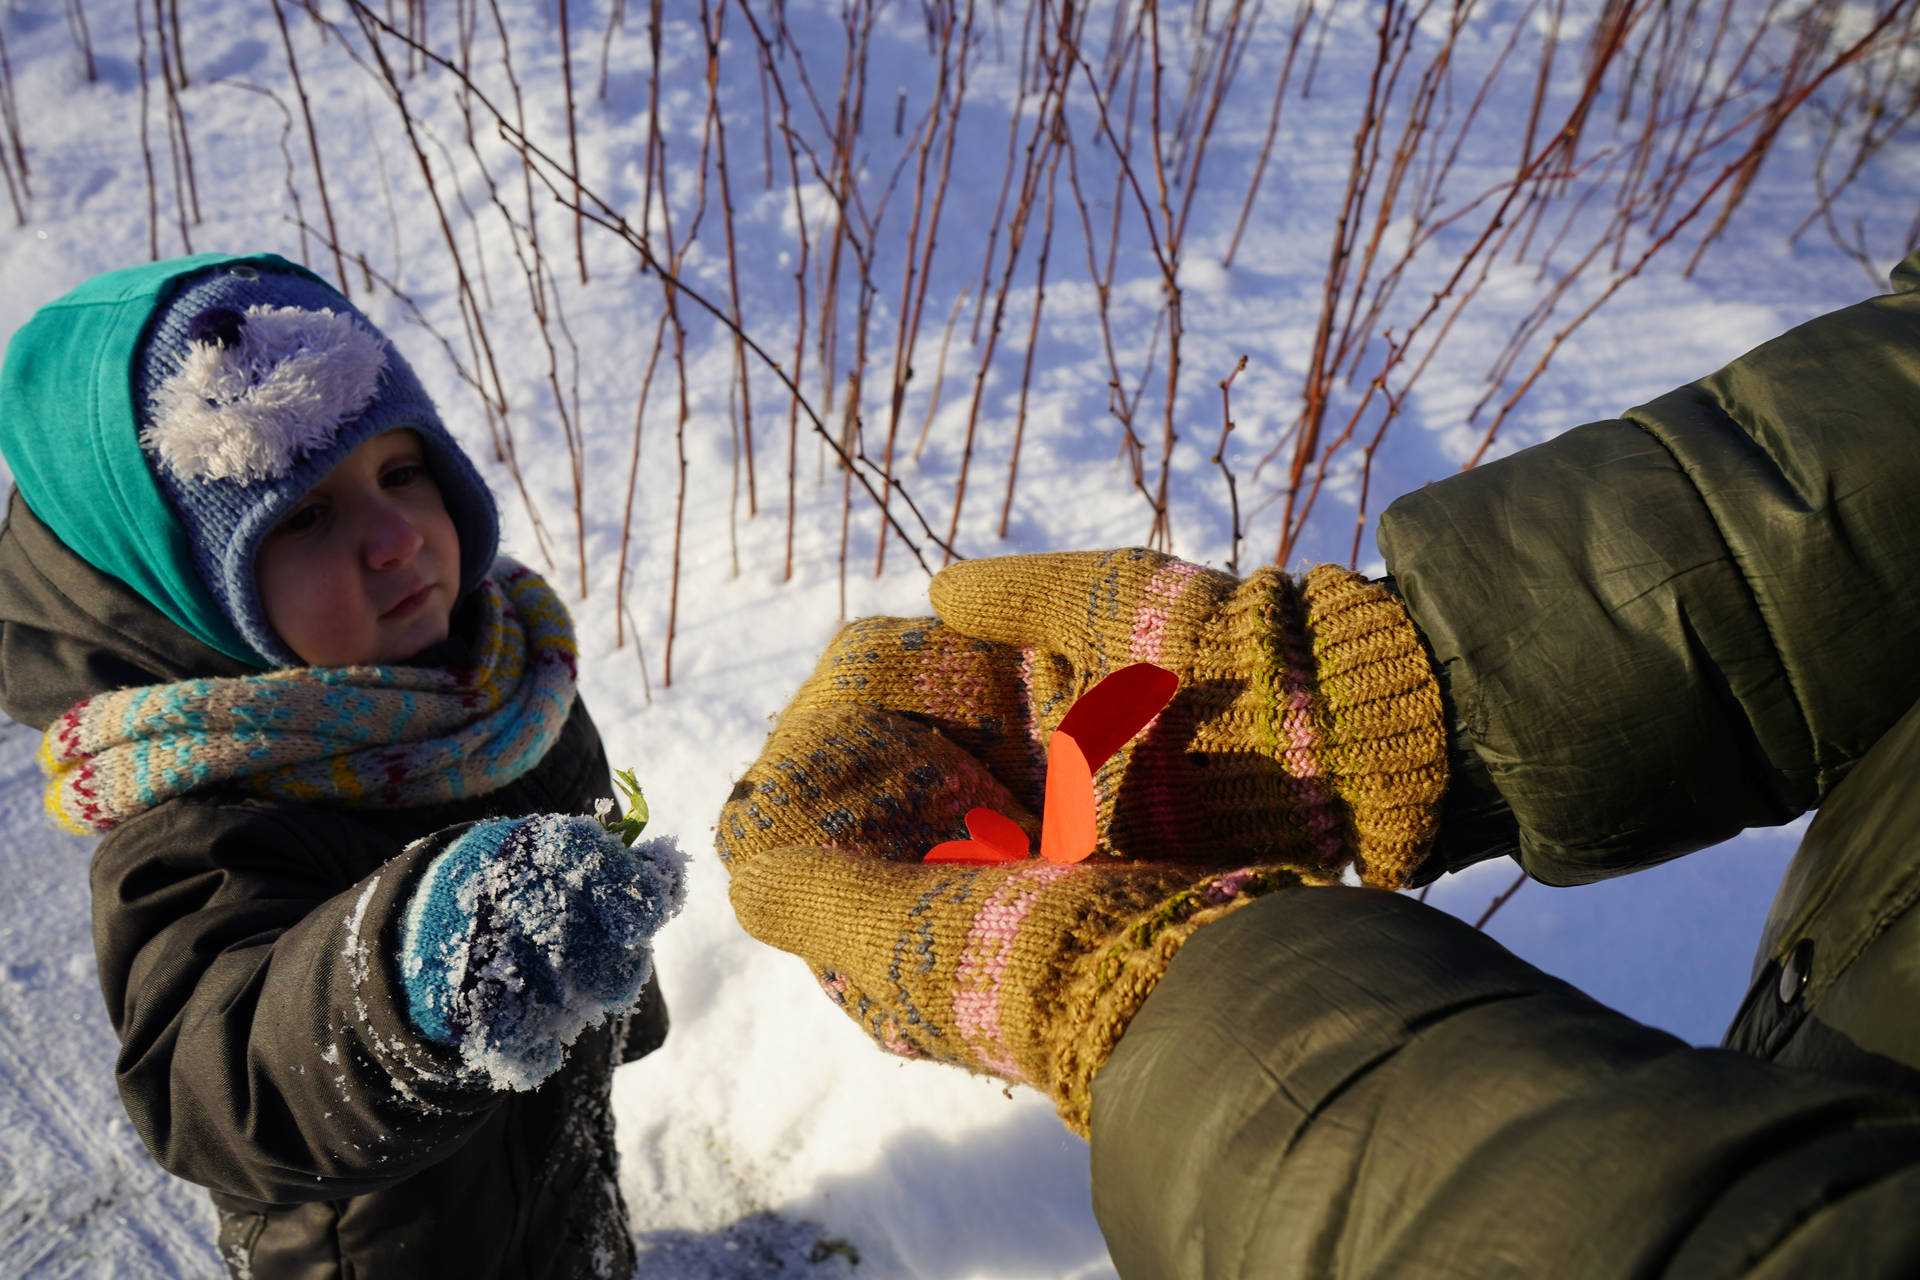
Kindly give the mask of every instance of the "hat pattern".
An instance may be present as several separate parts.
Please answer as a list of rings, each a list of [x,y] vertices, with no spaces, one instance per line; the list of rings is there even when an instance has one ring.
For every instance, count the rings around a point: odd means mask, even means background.
[[[154,415],[143,428],[140,442],[178,481],[229,480],[243,486],[284,478],[300,459],[331,444],[342,424],[357,418],[373,400],[387,362],[385,342],[351,316],[328,309],[254,305],[242,312],[225,306],[208,307],[188,320],[187,346],[178,368],[155,388]]]

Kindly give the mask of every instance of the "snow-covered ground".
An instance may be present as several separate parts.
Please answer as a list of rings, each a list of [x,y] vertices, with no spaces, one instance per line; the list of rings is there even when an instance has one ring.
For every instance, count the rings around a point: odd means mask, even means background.
[[[577,283],[570,218],[542,198],[541,233],[565,313],[559,383],[582,437],[587,595],[576,591],[573,470],[513,244],[473,164],[448,76],[423,70],[402,79],[490,326],[528,500],[493,454],[477,397],[448,359],[467,360],[452,268],[411,149],[340,4],[323,2],[333,35],[285,5],[316,121],[341,242],[404,291],[450,345],[443,347],[405,304],[349,268],[357,302],[394,334],[501,495],[509,549],[541,561],[529,510],[539,510],[583,633],[584,690],[616,763],[637,768],[657,823],[695,853],[690,907],[658,943],[674,1034],[616,1083],[625,1188],[652,1278],[852,1274],[941,1280],[1112,1275],[1088,1202],[1087,1152],[1037,1096],[950,1070],[888,1059],[821,997],[801,963],[751,942],[732,920],[709,831],[724,794],[841,616],[841,475],[801,436],[792,580],[785,581],[786,403],[767,370],[752,375],[760,514],[748,518],[733,446],[734,347],[723,329],[689,319],[687,486],[672,686],[661,683],[675,544],[675,395],[670,338],[646,413],[625,605],[645,649],[616,644],[615,586],[636,402],[660,313],[660,288],[613,235],[587,227],[588,285]],[[0,732],[0,871],[10,902],[0,932],[0,1275],[205,1277],[218,1271],[204,1198],[150,1164],[120,1114],[87,933],[86,844],[41,821],[30,731]],[[1255,26],[1209,152],[1182,268],[1185,374],[1169,494],[1175,551],[1223,565],[1231,552],[1224,483],[1211,458],[1221,419],[1217,386],[1242,352],[1231,457],[1249,510],[1276,485],[1253,466],[1294,420],[1378,9],[1354,3],[1328,21],[1312,98],[1292,98],[1232,268],[1219,265],[1259,154],[1292,14],[1275,11]],[[1496,454],[1612,413],[1707,371],[1782,328],[1875,291],[1865,273],[1820,230],[1787,243],[1806,212],[1819,133],[1791,124],[1721,239],[1685,278],[1692,239],[1656,259],[1577,332],[1502,431]],[[0,335],[87,275],[148,257],[150,213],[142,145],[141,12],[150,68],[159,55],[149,7],[0,0],[0,23],[31,176],[27,221],[0,232]],[[1032,247],[1011,289],[1002,350],[987,381],[957,549],[969,555],[1142,541],[1149,513],[1120,460],[1094,289],[1063,177],[1045,322],[1037,336],[1018,492],[1005,541],[997,532],[1034,292]],[[1754,937],[1797,834],[1760,831],[1636,877],[1571,891],[1528,885],[1491,922],[1494,937],[1614,1006],[1696,1042],[1715,1042],[1744,990]],[[188,227],[194,249],[274,249],[330,273],[331,255],[290,221],[289,174],[310,226],[322,221],[273,8],[186,3],[179,16],[200,221]],[[924,452],[905,460],[926,413],[942,330],[962,288],[976,288],[1017,100],[1018,5],[995,5],[983,25],[907,405],[899,475],[937,533],[946,531],[977,353],[963,312]],[[779,142],[759,129],[762,90],[750,37],[736,14],[721,49],[743,314],[748,332],[781,360],[793,347],[795,214]],[[1496,352],[1554,275],[1505,258],[1407,401],[1372,474],[1371,505],[1458,468],[1485,429],[1466,420]],[[610,40],[606,96],[595,93],[606,7],[571,5],[582,177],[618,208],[641,208],[650,72],[642,5]],[[876,200],[913,124],[929,97],[923,5],[892,4],[876,17],[859,163]],[[689,235],[706,101],[695,5],[668,4],[660,100],[676,236]],[[1882,152],[1835,209],[1885,270],[1907,250],[1920,177],[1912,147]],[[506,6],[531,136],[557,156],[566,154],[555,9]],[[923,613],[926,576],[896,540],[873,578],[875,518],[856,487],[844,589],[847,613]],[[880,282],[864,412],[868,453],[877,457],[910,192],[897,188],[873,242]],[[1457,208],[1514,167],[1532,79],[1509,73],[1460,161]],[[1158,271],[1133,231],[1115,279],[1114,340],[1133,376],[1158,344]],[[790,0],[786,17],[830,111],[844,31],[832,0]],[[1338,469],[1294,556],[1347,560],[1359,477]],[[162,254],[181,253],[163,92],[150,78],[146,112]],[[683,271],[723,306],[729,291],[716,185]],[[1461,65],[1487,68],[1528,5],[1487,4],[1460,37]],[[1471,920],[1512,878],[1502,862],[1436,884],[1429,900]],[[514,156],[480,112],[481,149],[520,211]],[[827,200],[809,179],[816,319]],[[1431,294],[1450,264],[1443,252],[1412,271],[1402,300]],[[1243,557],[1271,556],[1279,511],[1260,507]],[[431,43],[452,49],[460,6],[429,9]],[[97,78],[89,81],[69,23],[87,17]],[[495,90],[489,12],[473,47]],[[1581,3],[1564,34],[1572,47],[1598,4]],[[1142,427],[1158,451],[1158,408],[1149,389]],[[1091,169],[1101,148],[1083,115],[1081,148]],[[842,313],[841,387],[854,339]]]

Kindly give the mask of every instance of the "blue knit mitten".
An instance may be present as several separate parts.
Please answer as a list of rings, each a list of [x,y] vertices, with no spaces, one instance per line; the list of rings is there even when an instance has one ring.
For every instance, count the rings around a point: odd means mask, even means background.
[[[651,938],[682,907],[683,859],[671,838],[642,841],[630,849],[596,820],[582,816],[536,815],[525,819],[487,819],[463,831],[431,862],[405,913],[400,969],[412,1024],[429,1039],[457,1049],[466,1067],[501,1088],[531,1090],[561,1066],[564,1048],[586,1029],[633,1004],[651,971]]]

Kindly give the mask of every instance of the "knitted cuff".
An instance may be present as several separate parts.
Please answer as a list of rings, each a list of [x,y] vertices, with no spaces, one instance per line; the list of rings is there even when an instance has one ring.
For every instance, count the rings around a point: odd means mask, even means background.
[[[1089,1137],[1091,1082],[1186,940],[1198,929],[1276,890],[1303,885],[1325,886],[1333,881],[1285,866],[1248,867],[1210,877],[1171,895],[1146,914],[1119,923],[1104,944],[1082,954],[1072,966],[1061,993],[1059,1025],[1046,1029],[1053,1085],[1049,1091],[1064,1123],[1083,1138]]]
[[[1403,606],[1389,590],[1342,567],[1321,564],[1309,572],[1300,587],[1317,688],[1312,728],[1320,736],[1326,776],[1339,799],[1356,868],[1365,884],[1387,888],[1404,888],[1431,848],[1447,784],[1447,742],[1439,687],[1418,635]]]
[[[466,1009],[458,1000],[469,964],[482,871],[489,861],[495,859],[516,825],[511,819],[495,819],[475,823],[430,862],[408,905],[404,920],[401,963],[402,985],[407,995],[409,1020],[425,1037],[452,1047],[464,1040]]]

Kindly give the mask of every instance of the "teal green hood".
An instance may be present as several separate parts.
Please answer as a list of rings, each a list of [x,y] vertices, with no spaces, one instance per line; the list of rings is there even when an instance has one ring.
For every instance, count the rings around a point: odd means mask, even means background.
[[[132,367],[150,319],[182,278],[225,263],[250,264],[317,277],[277,255],[202,254],[137,266],[96,276],[39,310],[10,340],[0,375],[0,449],[26,502],[65,544],[93,566],[125,583],[195,638],[236,659],[260,667],[263,660],[241,638],[196,572],[187,534],[157,486],[139,446]]]

